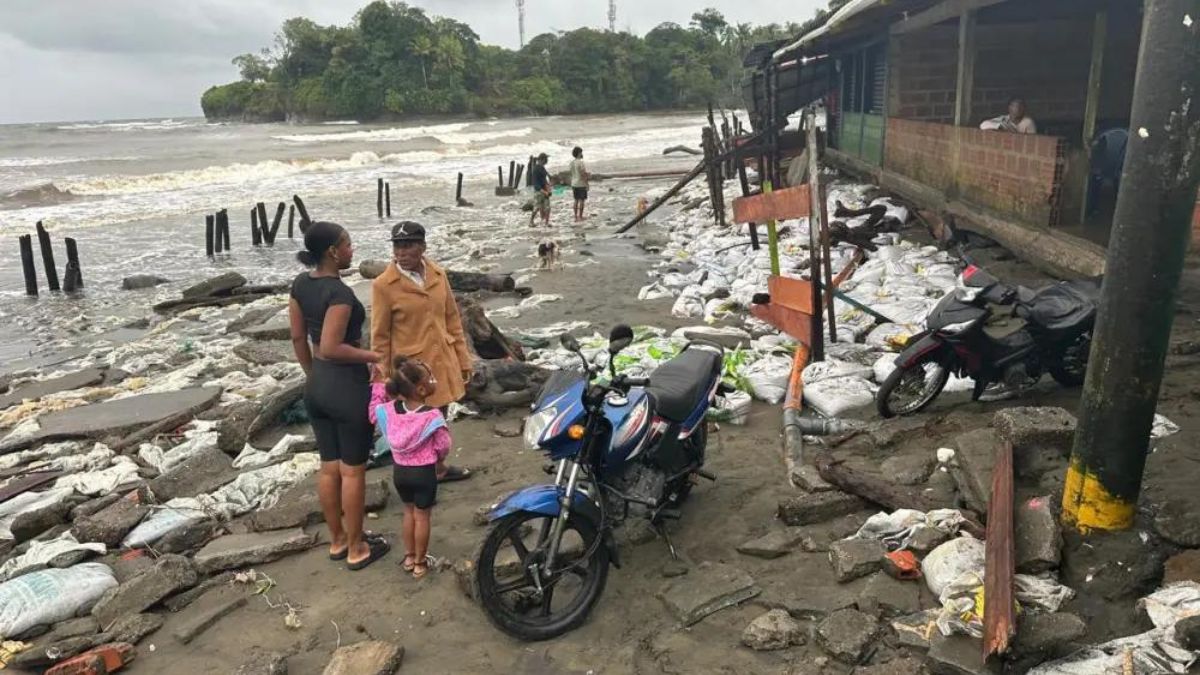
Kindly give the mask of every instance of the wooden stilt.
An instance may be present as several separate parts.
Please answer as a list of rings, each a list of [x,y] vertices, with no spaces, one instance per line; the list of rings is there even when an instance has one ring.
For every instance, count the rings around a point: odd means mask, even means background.
[[[214,215],[210,214],[205,216],[205,235],[206,255],[210,258],[214,258],[215,234],[215,220]]]
[[[68,237],[64,239],[68,260],[67,266],[65,272],[64,291],[69,292],[74,292],[82,289],[84,285],[76,240]]]
[[[251,226],[252,242],[253,246],[261,246],[261,234],[258,223],[258,211],[256,207],[251,209]]]
[[[26,294],[30,296],[38,296],[38,286],[33,254],[32,239],[30,235],[21,235],[19,238],[19,245],[26,290]]]
[[[55,292],[60,291],[59,279],[49,234],[44,227],[40,220],[36,225],[36,229],[39,245],[48,286],[50,291]]]

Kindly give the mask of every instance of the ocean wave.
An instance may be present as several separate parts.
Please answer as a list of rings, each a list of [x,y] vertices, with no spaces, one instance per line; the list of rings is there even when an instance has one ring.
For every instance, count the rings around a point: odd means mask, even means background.
[[[383,129],[317,134],[297,134],[273,136],[272,139],[295,143],[317,143],[351,141],[382,142],[410,140],[424,136],[433,136],[437,134],[451,134],[459,132],[468,127],[470,123],[453,123],[449,124],[415,127],[399,127]]]
[[[171,130],[197,125],[196,121],[182,121],[171,119],[164,119],[160,120],[150,120],[119,122],[87,122],[56,126],[56,130],[69,131],[105,130],[118,131],[147,130]]]
[[[507,138],[522,137],[529,136],[534,130],[530,127],[505,131],[486,132],[448,133],[432,134],[433,138],[446,145],[466,145]]]
[[[61,189],[53,183],[49,182],[19,189],[0,195],[0,209],[6,210],[24,208],[35,206],[46,206],[60,204],[75,200],[78,197],[69,190]]]
[[[45,166],[70,164],[88,162],[103,162],[134,161],[141,158],[129,156],[131,157],[104,157],[98,158],[76,157],[16,157],[0,158],[0,168],[27,168]]]
[[[333,121],[327,121],[321,122],[321,125],[326,126],[351,126],[360,124],[360,122],[353,120],[335,120]]]

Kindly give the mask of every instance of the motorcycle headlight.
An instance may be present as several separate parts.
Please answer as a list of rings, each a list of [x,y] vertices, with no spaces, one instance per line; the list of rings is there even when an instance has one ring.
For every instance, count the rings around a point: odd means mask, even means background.
[[[556,408],[549,408],[530,415],[525,422],[524,439],[526,448],[532,450],[536,450],[540,449],[539,441],[546,429],[558,414]]]
[[[947,325],[938,329],[938,332],[940,332],[951,335],[955,335],[965,331],[974,325],[978,321],[976,319],[964,321]]]

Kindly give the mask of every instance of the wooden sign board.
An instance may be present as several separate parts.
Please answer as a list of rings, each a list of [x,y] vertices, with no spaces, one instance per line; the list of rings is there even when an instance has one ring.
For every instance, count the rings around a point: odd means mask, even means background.
[[[736,198],[733,203],[734,223],[760,223],[809,217],[811,210],[809,185],[800,185],[765,193]]]
[[[766,322],[804,344],[811,346],[813,339],[813,287],[810,281],[772,275],[767,282],[771,301],[768,305],[751,305],[751,313],[754,317]]]

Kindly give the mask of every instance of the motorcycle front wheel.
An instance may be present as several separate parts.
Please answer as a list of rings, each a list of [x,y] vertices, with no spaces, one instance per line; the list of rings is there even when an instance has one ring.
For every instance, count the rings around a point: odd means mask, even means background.
[[[1060,362],[1048,368],[1049,373],[1061,386],[1069,388],[1081,386],[1084,382],[1086,376],[1091,345],[1091,337],[1089,333],[1080,336],[1073,344],[1066,348]]]
[[[922,410],[935,400],[948,381],[949,371],[941,364],[931,361],[924,361],[905,367],[897,367],[881,386],[876,396],[876,404],[879,414],[885,418],[914,414]]]
[[[475,580],[480,602],[490,622],[506,634],[525,641],[539,641],[558,637],[582,625],[604,589],[609,569],[609,553],[595,524],[583,517],[572,515],[565,528],[553,570],[544,570],[554,518],[540,513],[517,512],[497,520],[489,530],[476,555]]]

